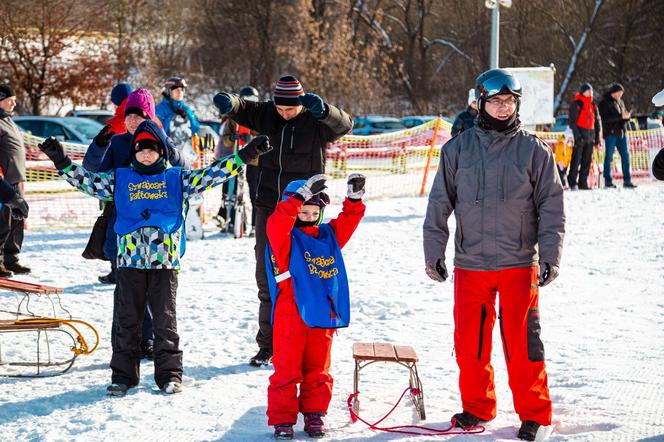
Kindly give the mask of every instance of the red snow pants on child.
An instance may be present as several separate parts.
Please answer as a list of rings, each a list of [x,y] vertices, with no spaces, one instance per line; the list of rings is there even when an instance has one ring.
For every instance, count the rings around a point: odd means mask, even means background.
[[[320,412],[326,414],[332,396],[333,380],[329,373],[331,350],[334,329],[309,328],[302,320],[291,291],[280,296],[276,304],[273,327],[273,360],[274,372],[269,381],[267,414],[269,426],[285,423],[296,424],[298,413]],[[298,398],[298,383],[300,385]]]
[[[494,371],[490,361],[492,349],[492,332],[496,317],[495,303],[496,293],[500,294],[499,313],[500,329],[510,386],[515,409],[521,421],[534,421],[542,425],[551,425],[552,407],[547,384],[547,375],[545,369],[543,344],[540,339],[540,330],[538,304],[538,267],[525,267],[491,271],[475,271],[455,268],[454,293],[454,313],[455,329],[454,342],[456,358],[460,371],[459,385],[461,394],[463,411],[469,412],[485,421],[495,418],[497,409],[494,382]]]

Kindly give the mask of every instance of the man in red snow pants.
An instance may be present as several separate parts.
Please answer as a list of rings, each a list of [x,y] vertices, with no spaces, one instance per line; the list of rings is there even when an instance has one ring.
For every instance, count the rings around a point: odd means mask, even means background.
[[[440,164],[430,193],[423,233],[426,273],[432,279],[442,282],[448,277],[445,261],[445,252],[449,235],[447,220],[453,211],[456,218],[454,288],[455,354],[460,371],[459,384],[463,410],[452,418],[455,427],[468,428],[496,417],[496,400],[493,369],[490,363],[493,326],[498,319],[515,410],[522,423],[517,437],[534,441],[539,427],[551,425],[552,409],[548,388],[540,330],[538,303],[538,286],[545,286],[558,276],[565,221],[562,187],[552,152],[541,140],[521,129],[518,113],[522,89],[516,77],[503,69],[492,69],[477,77],[475,88],[479,112],[476,126],[451,139],[442,149]],[[501,295],[497,312],[495,305],[497,292]]]

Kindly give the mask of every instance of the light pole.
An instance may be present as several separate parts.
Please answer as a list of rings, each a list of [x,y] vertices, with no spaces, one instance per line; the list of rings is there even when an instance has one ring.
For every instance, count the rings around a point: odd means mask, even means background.
[[[500,7],[510,8],[512,4],[512,0],[485,0],[485,6],[492,10],[491,44],[490,67],[491,69],[495,69],[499,67],[499,44],[500,22]]]

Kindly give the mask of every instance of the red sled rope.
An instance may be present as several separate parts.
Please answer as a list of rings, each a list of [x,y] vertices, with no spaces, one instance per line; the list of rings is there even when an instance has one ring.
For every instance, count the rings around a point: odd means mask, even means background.
[[[478,434],[485,431],[485,427],[480,425],[467,428],[456,428],[453,421],[451,425],[447,428],[442,429],[422,426],[411,425],[407,425],[387,427],[379,427],[378,425],[386,419],[396,408],[407,393],[414,395],[421,394],[418,389],[409,387],[405,389],[401,396],[389,412],[379,420],[372,424],[361,418],[358,414],[354,412],[352,403],[355,398],[359,395],[359,391],[349,395],[347,402],[348,408],[352,422],[361,421],[373,430],[420,436],[436,436],[466,434]]]

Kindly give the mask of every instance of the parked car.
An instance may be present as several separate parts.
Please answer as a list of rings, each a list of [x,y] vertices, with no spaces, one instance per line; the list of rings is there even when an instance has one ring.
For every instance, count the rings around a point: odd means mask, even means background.
[[[87,110],[73,110],[68,112],[66,116],[71,117],[79,117],[91,119],[100,123],[101,124],[106,124],[107,121],[114,116],[114,112],[108,110],[96,109],[89,109]]]
[[[355,118],[352,133],[354,135],[367,135],[378,134],[397,131],[406,129],[406,126],[397,118],[381,116],[366,116]]]
[[[405,127],[409,128],[424,124],[424,123],[428,122],[437,118],[436,116],[409,116],[399,119],[403,123]]]
[[[55,117],[33,116],[18,116],[13,118],[14,122],[18,125],[20,129],[31,134],[42,138],[46,138],[52,136],[61,141],[83,144],[89,144],[92,140],[99,132],[103,128],[103,124],[87,118],[77,117]]]
[[[564,132],[568,126],[569,122],[569,118],[568,114],[561,114],[557,116],[556,115],[555,121],[552,127],[550,128],[550,132]]]

